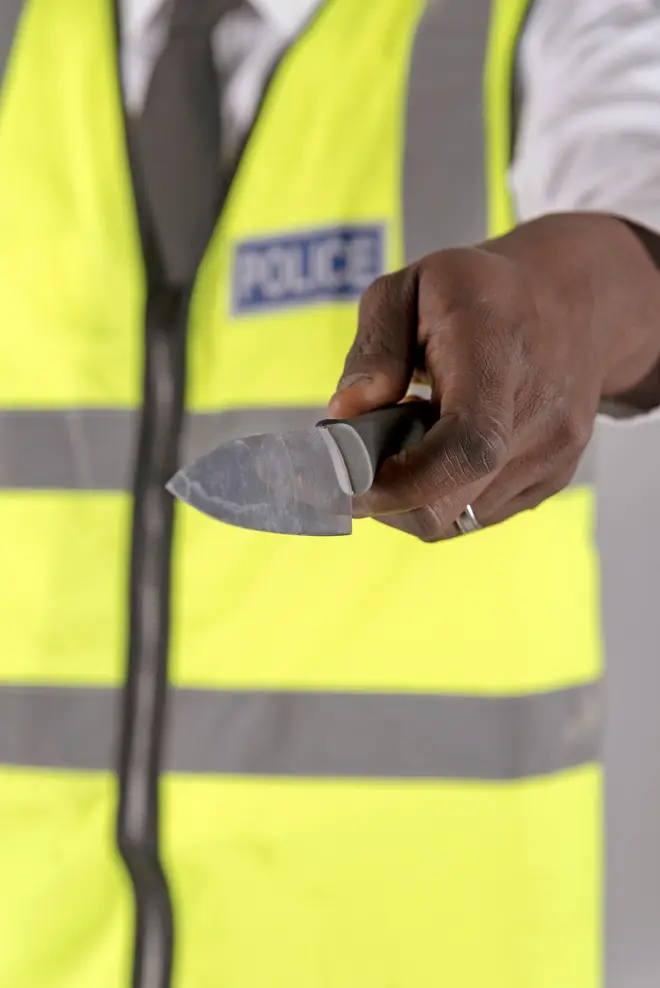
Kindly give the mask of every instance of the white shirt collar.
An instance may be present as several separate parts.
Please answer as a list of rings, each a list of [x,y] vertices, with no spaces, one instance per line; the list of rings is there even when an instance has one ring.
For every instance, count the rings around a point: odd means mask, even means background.
[[[295,36],[302,28],[318,7],[322,4],[323,0],[249,0],[253,8],[264,18],[269,20],[276,28],[278,32],[287,38]]]
[[[248,0],[259,15],[270,22],[281,36],[288,39],[294,37],[303,27],[305,23],[324,0]],[[164,0],[122,0],[122,16],[126,35],[133,37],[139,36],[147,29],[164,5]]]

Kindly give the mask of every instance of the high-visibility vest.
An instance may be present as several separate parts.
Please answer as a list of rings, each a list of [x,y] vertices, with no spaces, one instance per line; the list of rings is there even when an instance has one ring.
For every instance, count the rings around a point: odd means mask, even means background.
[[[374,988],[442,985],[463,988],[601,988],[601,879],[600,658],[591,490],[584,483],[499,527],[437,546],[425,546],[374,522],[358,523],[351,538],[323,540],[277,537],[224,527],[189,509],[173,506],[162,485],[177,462],[232,435],[314,422],[333,389],[356,327],[356,297],[374,275],[401,266],[419,243],[410,217],[437,210],[436,241],[476,238],[488,212],[491,232],[511,223],[506,191],[514,47],[526,3],[449,0],[438,14],[417,0],[328,0],[278,65],[243,153],[190,299],[147,290],[125,142],[112,3],[106,0],[25,0],[8,53],[0,102],[0,541],[3,550],[0,602],[0,985],[4,988],[120,988],[134,982],[142,988]],[[424,107],[446,146],[434,174],[405,156]],[[414,73],[436,16],[434,63],[447,100],[425,105]],[[408,203],[409,186],[436,183],[434,202]]]

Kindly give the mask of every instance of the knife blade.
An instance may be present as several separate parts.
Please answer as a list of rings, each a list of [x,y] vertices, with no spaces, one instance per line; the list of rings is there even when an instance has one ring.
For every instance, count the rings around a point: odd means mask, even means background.
[[[352,532],[352,497],[370,489],[380,464],[387,458],[421,439],[437,419],[437,411],[428,401],[413,401],[387,407],[350,420],[323,420],[311,429],[250,436],[225,443],[178,471],[167,485],[168,490],[180,500],[221,522],[257,531],[314,536],[346,535]]]

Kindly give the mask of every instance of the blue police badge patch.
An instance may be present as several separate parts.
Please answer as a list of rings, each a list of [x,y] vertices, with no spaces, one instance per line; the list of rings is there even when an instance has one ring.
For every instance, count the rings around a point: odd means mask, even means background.
[[[350,301],[358,298],[373,280],[384,273],[385,236],[383,224],[343,226],[240,242],[235,246],[232,283],[232,309],[235,315],[329,301]]]

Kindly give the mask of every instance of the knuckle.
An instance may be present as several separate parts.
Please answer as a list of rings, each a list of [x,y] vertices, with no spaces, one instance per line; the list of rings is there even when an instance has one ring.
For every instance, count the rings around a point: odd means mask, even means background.
[[[481,327],[511,326],[512,321],[528,320],[533,310],[530,304],[531,295],[519,266],[510,259],[476,247],[448,248],[426,256],[421,264],[420,277],[420,301],[428,300],[429,322],[433,322],[433,316],[444,319],[467,314]]]
[[[413,533],[418,540],[425,543],[433,543],[440,540],[444,537],[444,530],[442,522],[433,505],[426,505],[410,513],[415,518],[412,522],[413,526]]]
[[[378,277],[365,289],[361,296],[359,304],[360,324],[364,331],[368,332],[369,326],[373,323],[374,317],[388,302],[392,297],[395,291],[395,279],[389,273]]]
[[[425,508],[420,508],[410,511],[374,516],[378,522],[412,537],[422,542],[433,542],[439,539],[438,527]]]
[[[559,493],[569,486],[576,472],[577,466],[577,461],[569,467],[556,474],[550,481],[548,487],[548,493],[545,497],[550,497]]]
[[[498,470],[504,463],[506,459],[508,446],[508,437],[504,429],[499,423],[488,422],[486,423],[475,423],[461,430],[457,438],[458,452],[461,460],[465,463],[470,478],[486,476]]]
[[[565,468],[555,473],[541,483],[536,484],[528,490],[527,496],[529,508],[537,507],[547,500],[559,494],[568,487],[575,473],[577,464],[573,464],[570,468]]]
[[[555,434],[555,442],[560,452],[574,452],[581,453],[587,446],[591,438],[593,430],[593,423],[585,416],[571,414],[563,416],[558,423]]]
[[[396,482],[393,486],[394,492],[398,499],[399,505],[406,510],[414,509],[421,510],[431,501],[434,491],[434,472],[432,463],[430,469],[414,469],[411,463],[411,453],[409,449],[404,449],[392,459],[391,464],[396,466],[397,471]]]
[[[383,296],[388,294],[391,288],[392,274],[382,274],[375,278],[366,288],[362,295],[362,304],[367,305],[376,300],[380,300]]]

